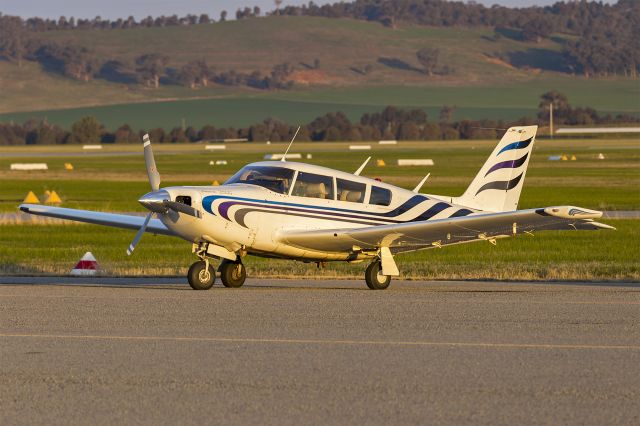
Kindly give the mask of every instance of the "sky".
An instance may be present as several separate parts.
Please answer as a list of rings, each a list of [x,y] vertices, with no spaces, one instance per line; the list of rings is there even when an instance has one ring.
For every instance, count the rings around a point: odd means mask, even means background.
[[[131,15],[138,19],[148,16],[171,15],[175,14],[182,16],[189,14],[197,14],[206,13],[217,20],[221,10],[227,10],[231,18],[238,8],[259,6],[263,12],[271,10],[275,8],[273,0],[0,0],[0,13],[25,17],[37,16],[51,18],[57,18],[61,16],[81,18],[91,18],[98,16],[109,19],[125,18]],[[555,3],[556,0],[478,0],[485,5],[499,4],[512,7],[519,7],[536,5],[543,6]],[[284,0],[282,5],[295,5],[306,4],[309,0]],[[334,1],[315,0],[315,4],[333,3]]]

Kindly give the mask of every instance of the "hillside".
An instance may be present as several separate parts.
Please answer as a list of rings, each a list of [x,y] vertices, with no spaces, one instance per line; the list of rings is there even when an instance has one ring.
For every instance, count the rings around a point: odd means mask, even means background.
[[[0,83],[3,95],[0,101],[0,120],[21,119],[27,115],[14,113],[40,111],[36,116],[57,116],[51,110],[82,107],[145,102],[172,101],[166,108],[180,116],[180,99],[214,99],[213,103],[259,97],[265,101],[264,110],[255,111],[255,117],[263,118],[270,115],[269,100],[276,99],[302,103],[302,110],[296,107],[276,108],[287,119],[287,110],[302,112],[307,106],[310,114],[340,104],[355,105],[354,114],[389,104],[436,108],[446,103],[458,106],[457,114],[512,116],[536,110],[539,94],[550,89],[564,90],[579,105],[591,98],[599,103],[595,107],[602,111],[625,112],[637,110],[638,85],[636,81],[624,79],[588,80],[561,72],[558,59],[564,40],[560,35],[539,43],[527,43],[505,35],[497,36],[492,28],[437,28],[407,25],[394,29],[376,23],[347,19],[274,16],[195,26],[106,30],[66,30],[35,33],[34,37],[64,45],[84,46],[93,49],[100,58],[118,60],[132,70],[134,58],[144,53],[161,52],[171,58],[166,68],[169,73],[190,61],[204,59],[218,72],[232,70],[250,73],[256,70],[267,72],[275,65],[286,62],[293,63],[295,70],[291,77],[295,84],[292,90],[268,91],[239,86],[214,85],[193,89],[175,84],[162,84],[158,90],[130,82],[95,79],[85,83],[43,70],[38,63],[26,61],[20,69],[15,63],[0,60]],[[440,51],[438,66],[448,68],[446,75],[425,76],[416,57],[416,51],[424,47],[437,47]],[[360,72],[368,65],[372,68],[367,74]],[[312,65],[317,58],[320,65],[316,70]],[[503,88],[510,93],[496,93]]]

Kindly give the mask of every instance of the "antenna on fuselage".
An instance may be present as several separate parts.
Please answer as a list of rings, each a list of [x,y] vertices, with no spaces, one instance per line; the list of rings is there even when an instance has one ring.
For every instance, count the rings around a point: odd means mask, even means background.
[[[292,139],[289,145],[286,150],[281,159],[282,163],[286,161],[286,156],[288,153],[295,139],[301,128],[301,126],[299,126]]]
[[[369,156],[356,171],[355,173],[354,171],[354,175],[359,176],[360,174],[366,166],[370,160],[371,158],[371,156]]]
[[[414,189],[413,191],[414,193],[418,193],[421,188],[429,177],[430,175],[430,173],[428,173],[420,182]]]

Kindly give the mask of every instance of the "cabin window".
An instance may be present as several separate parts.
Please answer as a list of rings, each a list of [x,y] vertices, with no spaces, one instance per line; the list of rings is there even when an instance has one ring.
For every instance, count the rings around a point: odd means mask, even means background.
[[[288,193],[294,174],[294,170],[280,167],[260,166],[246,166],[224,183],[225,185],[229,184],[240,183],[260,186],[275,192],[283,194]]]
[[[391,197],[392,195],[390,190],[376,186],[372,186],[369,204],[374,205],[389,206],[391,202]]]
[[[366,189],[366,185],[362,183],[355,182],[341,179],[337,179],[337,188],[338,200],[342,201],[355,202],[363,203]]]
[[[192,201],[190,196],[177,196],[175,200],[176,202],[184,204],[188,206],[190,206],[192,205]]]
[[[292,195],[312,198],[327,199],[334,199],[333,177],[303,172],[298,172],[298,174],[293,189]]]

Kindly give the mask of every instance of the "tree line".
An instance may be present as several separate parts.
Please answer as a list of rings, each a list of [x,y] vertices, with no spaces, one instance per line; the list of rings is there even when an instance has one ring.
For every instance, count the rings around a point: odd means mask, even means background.
[[[332,112],[316,118],[302,127],[297,137],[298,141],[372,141],[384,139],[417,140],[496,139],[504,129],[514,125],[528,125],[548,122],[550,104],[554,105],[554,121],[558,124],[581,125],[624,123],[640,123],[640,118],[628,115],[602,115],[592,108],[572,107],[565,95],[556,91],[550,91],[541,96],[537,121],[527,117],[511,122],[500,120],[454,120],[455,106],[443,106],[437,118],[429,119],[427,113],[420,109],[404,109],[388,106],[379,112],[363,114],[358,122],[352,122],[343,112]],[[115,130],[108,130],[93,117],[84,117],[74,124],[68,130],[47,122],[32,119],[22,124],[10,123],[0,123],[0,145],[23,145],[113,143],[140,143],[143,134],[148,132],[155,143],[179,143],[244,138],[252,142],[289,141],[293,136],[298,127],[272,118],[247,127],[237,128],[206,125],[199,129],[192,127],[175,127],[169,131],[159,128],[135,130],[126,123]]]

